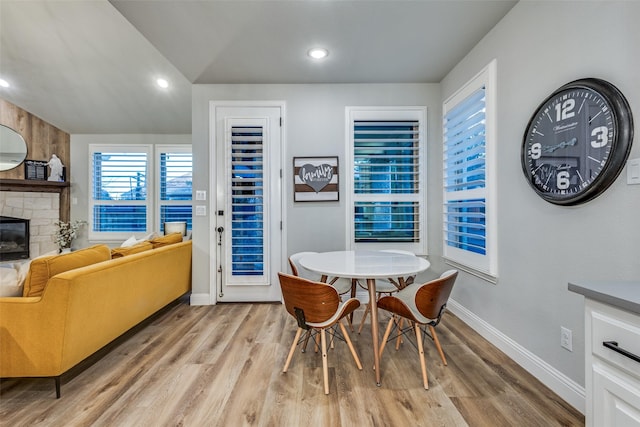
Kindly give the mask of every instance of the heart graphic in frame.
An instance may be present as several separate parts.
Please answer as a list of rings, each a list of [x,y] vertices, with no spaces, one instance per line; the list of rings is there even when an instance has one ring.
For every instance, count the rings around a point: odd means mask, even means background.
[[[333,167],[328,164],[313,165],[311,164],[303,164],[299,170],[299,177],[302,182],[314,189],[315,192],[318,193],[329,184],[333,176]]]

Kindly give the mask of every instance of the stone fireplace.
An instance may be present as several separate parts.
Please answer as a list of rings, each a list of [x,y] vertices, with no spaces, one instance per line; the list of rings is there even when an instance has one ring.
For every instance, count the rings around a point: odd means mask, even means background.
[[[0,261],[21,260],[30,258],[30,239],[29,226],[30,220],[26,219],[0,216]]]
[[[70,221],[70,185],[69,178],[64,182],[26,179],[24,167],[21,165],[12,169],[0,171],[0,215],[10,217],[30,220],[30,258],[58,250],[53,238],[57,228],[54,223],[58,220]],[[22,136],[27,146],[28,160],[46,161],[55,154],[66,168],[67,177],[71,177],[70,134],[11,103],[0,98],[0,124],[11,128]]]
[[[30,225],[29,229],[30,233],[29,250],[31,258],[57,250],[57,246],[54,241],[53,237],[57,229],[55,222],[59,220],[60,202],[60,195],[56,193],[34,192],[0,191],[0,216],[26,219],[30,220]]]

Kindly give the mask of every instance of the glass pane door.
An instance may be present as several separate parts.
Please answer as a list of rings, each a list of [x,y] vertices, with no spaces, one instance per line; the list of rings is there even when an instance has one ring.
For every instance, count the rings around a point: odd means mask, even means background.
[[[264,261],[265,244],[264,209],[265,203],[263,161],[263,126],[231,126],[231,139],[229,149],[231,164],[229,181],[231,198],[229,209],[231,213],[231,266],[230,273],[235,278],[242,276],[263,277],[265,270]],[[236,282],[232,277],[231,283]],[[246,278],[240,279],[246,282]]]

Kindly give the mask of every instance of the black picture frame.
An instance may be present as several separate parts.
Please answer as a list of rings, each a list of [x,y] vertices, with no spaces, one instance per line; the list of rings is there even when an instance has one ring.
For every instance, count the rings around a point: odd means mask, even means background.
[[[293,157],[294,181],[294,202],[318,202],[339,201],[339,179],[338,156],[325,156],[323,157]]]
[[[24,174],[26,180],[47,180],[47,175],[48,161],[31,160],[27,159],[24,162],[24,167],[25,169]]]

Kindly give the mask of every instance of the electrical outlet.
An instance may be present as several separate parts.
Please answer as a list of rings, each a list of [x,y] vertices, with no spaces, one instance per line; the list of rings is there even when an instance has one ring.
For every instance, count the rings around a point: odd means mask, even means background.
[[[569,328],[561,327],[561,346],[569,351],[572,351],[572,332]]]

